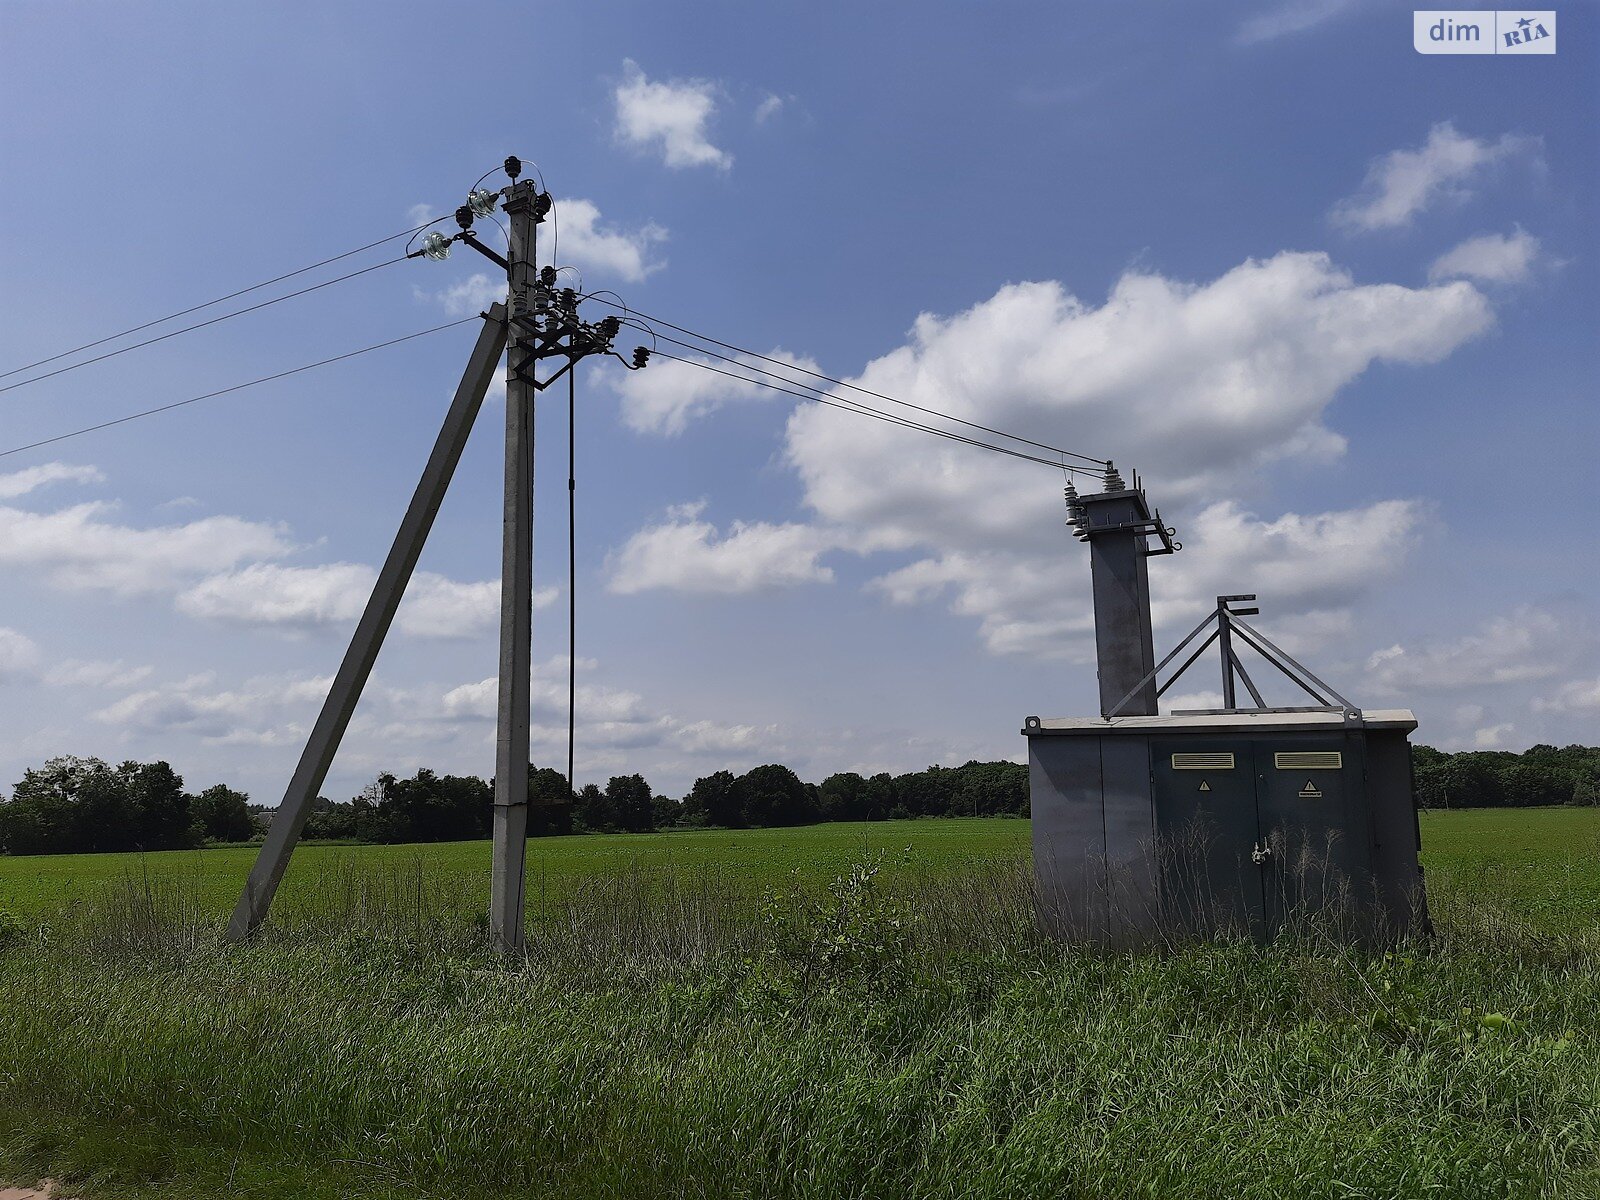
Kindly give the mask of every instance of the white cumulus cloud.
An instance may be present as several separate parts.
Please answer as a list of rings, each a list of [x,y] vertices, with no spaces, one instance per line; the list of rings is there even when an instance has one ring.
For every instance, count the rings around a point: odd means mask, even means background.
[[[353,626],[363,610],[377,577],[375,569],[365,564],[339,562],[314,566],[294,566],[260,563],[205,578],[177,596],[177,609],[193,617],[297,633]],[[501,587],[497,580],[462,582],[424,570],[413,575],[395,620],[402,633],[429,638],[469,638],[487,635],[497,627]],[[557,594],[556,589],[539,589],[534,598],[536,608],[552,603]]]
[[[715,83],[705,80],[651,81],[631,58],[624,62],[624,78],[614,91],[616,136],[627,145],[658,151],[669,168],[711,166],[725,170],[732,165],[732,156],[709,142],[708,127],[715,114],[719,89]]]
[[[819,556],[836,544],[835,539],[809,525],[735,522],[723,536],[711,522],[700,519],[698,505],[670,513],[665,521],[639,530],[612,558],[609,590],[624,595],[659,588],[694,594],[744,594],[807,583],[831,582],[832,571],[818,562]]]
[[[1473,734],[1473,745],[1475,749],[1484,750],[1499,749],[1504,747],[1515,728],[1514,723],[1506,722],[1476,729]]]
[[[1259,515],[1229,498],[1255,486],[1262,466],[1287,459],[1315,465],[1343,454],[1345,440],[1323,422],[1337,392],[1374,363],[1431,364],[1490,327],[1493,317],[1486,298],[1465,281],[1422,288],[1357,283],[1321,253],[1284,253],[1241,265],[1202,285],[1144,272],[1125,275],[1099,307],[1084,303],[1055,282],[1014,284],[953,317],[920,316],[906,344],[874,360],[850,383],[961,418],[1136,466],[1188,550],[1151,563],[1157,622],[1197,620],[1207,596],[1250,589],[1267,595],[1272,621],[1300,651],[1350,633],[1349,608],[1402,561],[1426,512],[1414,500],[1392,499],[1345,511]],[[868,585],[895,603],[947,601],[953,612],[976,619],[983,641],[995,652],[1087,657],[1092,621],[1083,551],[1062,528],[1060,488],[1044,469],[814,405],[794,403],[786,429],[786,457],[801,479],[813,523],[736,523],[723,535],[695,508],[639,531],[613,558],[613,589],[740,593],[781,581],[811,583],[831,576],[819,557],[828,550],[910,552],[912,559]],[[639,406],[639,426],[667,428],[722,399],[686,389]]]
[[[1600,710],[1600,677],[1567,682],[1556,689],[1551,695],[1534,698],[1533,705],[1536,712],[1587,712]]]
[[[1333,221],[1351,230],[1364,232],[1408,225],[1416,215],[1444,198],[1466,198],[1473,181],[1490,168],[1515,156],[1537,154],[1539,139],[1508,133],[1493,141],[1460,134],[1448,120],[1433,126],[1424,145],[1416,149],[1396,149],[1371,162],[1361,192],[1334,205]]]
[[[31,639],[15,629],[0,627],[0,682],[32,674],[41,657],[39,649]]]
[[[233,567],[242,562],[282,557],[293,549],[280,526],[225,516],[208,517],[183,524],[138,528],[107,520],[111,505],[94,501],[43,514],[0,506],[0,567],[37,570],[51,584],[65,589],[109,591],[121,595],[147,594],[172,590],[199,576]]]
[[[1493,686],[1539,682],[1567,673],[1575,656],[1594,646],[1593,633],[1581,618],[1538,606],[1524,605],[1509,613],[1490,618],[1476,630],[1453,640],[1430,640],[1413,647],[1394,645],[1376,652],[1367,661],[1367,674],[1374,685],[1389,693],[1468,691]]]
[[[1418,364],[1436,361],[1489,327],[1493,318],[1485,297],[1465,282],[1421,289],[1357,283],[1320,253],[1288,253],[1245,263],[1207,284],[1187,284],[1150,274],[1128,274],[1096,308],[1051,282],[1011,285],[955,317],[919,317],[907,344],[869,363],[854,384],[1047,443],[1116,458],[1140,468],[1153,497],[1190,549],[1151,563],[1157,620],[1197,619],[1205,595],[1254,589],[1267,594],[1275,619],[1294,618],[1306,637],[1343,627],[1341,611],[1399,562],[1423,514],[1415,503],[1396,499],[1345,512],[1257,516],[1225,498],[1251,486],[1261,466],[1287,458],[1315,464],[1342,454],[1345,442],[1322,421],[1338,391],[1377,361]],[[975,618],[993,651],[1084,656],[1092,621],[1083,551],[1063,531],[1060,490],[1043,469],[829,410],[796,404],[787,429],[787,456],[804,484],[806,501],[835,543],[859,550],[914,551],[918,557],[872,584],[895,602],[924,602],[946,595],[954,612]]]
[[[55,482],[96,483],[103,482],[105,477],[97,467],[86,465],[72,465],[56,461],[39,465],[8,474],[0,474],[0,499],[11,499],[25,495],[41,487]]]
[[[321,705],[332,682],[331,677],[256,677],[232,688],[217,688],[214,676],[208,673],[129,694],[92,714],[96,720],[129,732],[163,734],[184,733],[207,743],[268,746],[290,744],[305,738],[309,720]]]
[[[652,258],[651,251],[669,237],[666,229],[652,222],[634,229],[614,228],[603,222],[599,208],[590,200],[569,198],[556,201],[555,230],[550,236],[550,251],[558,256],[557,266],[570,264],[590,272],[616,276],[627,282],[640,282],[665,266],[665,262]]]
[[[1470,278],[1492,283],[1521,283],[1528,279],[1540,252],[1540,240],[1518,227],[1509,235],[1489,234],[1467,239],[1438,258],[1429,269],[1429,281],[1457,278]]]

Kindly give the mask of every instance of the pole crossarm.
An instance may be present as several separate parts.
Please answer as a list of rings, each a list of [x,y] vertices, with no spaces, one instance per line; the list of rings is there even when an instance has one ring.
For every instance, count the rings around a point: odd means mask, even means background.
[[[485,313],[483,326],[418,484],[349,645],[230,921],[228,937],[235,940],[248,936],[265,917],[395,615],[457,465],[507,340],[506,307],[496,303]]]

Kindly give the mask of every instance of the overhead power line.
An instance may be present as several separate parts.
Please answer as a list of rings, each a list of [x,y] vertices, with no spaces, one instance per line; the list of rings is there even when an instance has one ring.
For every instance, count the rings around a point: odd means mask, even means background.
[[[1109,461],[1062,448],[1004,431],[847,382],[810,369],[744,348],[675,324],[614,301],[604,299],[602,293],[590,293],[587,298],[620,310],[644,321],[675,330],[700,342],[707,343],[825,381],[831,384],[933,416],[1056,454],[1092,464],[1102,470]],[[658,333],[656,336],[693,350],[720,358],[725,357],[699,346],[692,346]]]
[[[166,404],[23,445],[0,451],[1,458],[73,438],[253,387],[390,347],[480,319],[474,315],[354,350],[328,358],[178,401]]]
[[[33,362],[0,372],[0,380],[33,369],[155,326],[299,276],[398,239],[412,235],[446,218],[440,217],[292,271],[146,322]]]
[[[879,418],[909,428],[1016,457],[1047,464],[1056,469],[1097,477],[1101,474],[1100,468],[1087,468],[1058,459],[1052,460],[994,444],[883,411],[850,398],[834,395],[812,385],[656,332],[650,331],[657,338],[709,356],[803,390],[795,392],[717,368],[657,350],[659,356],[709,370],[751,383],[862,414]],[[1014,435],[999,434],[1008,438]]]
[[[112,358],[116,356],[263,309],[404,261],[401,256],[265,301],[111,351],[0,387],[0,394]]]
[[[1082,474],[1098,478],[1100,473],[1094,469],[1047,458],[984,441],[893,414],[850,400],[829,395],[799,381],[788,380],[795,388],[783,387],[751,376],[738,374],[710,364],[657,350],[655,356],[678,362],[737,380],[835,408],[1011,457],[1044,465],[1053,469]]]

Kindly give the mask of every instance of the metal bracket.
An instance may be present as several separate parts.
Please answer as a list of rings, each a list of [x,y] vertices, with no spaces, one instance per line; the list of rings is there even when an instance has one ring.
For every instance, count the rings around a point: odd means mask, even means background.
[[[465,230],[457,236],[462,242],[497,264],[503,269],[510,270],[510,264],[507,259],[478,241],[475,233],[470,230]]]
[[[1171,554],[1182,549],[1182,543],[1175,540],[1176,528],[1164,526],[1158,511],[1154,517],[1148,520],[1119,523],[1114,525],[1104,525],[1075,528],[1073,536],[1081,541],[1088,541],[1097,536],[1115,533],[1132,532],[1147,535],[1154,535],[1160,539],[1162,547],[1155,549],[1146,548],[1144,552],[1147,557]]]
[[[1261,712],[1302,711],[1268,707],[1232,647],[1232,636],[1236,635],[1315,701],[1317,706],[1313,711],[1343,711],[1347,717],[1359,714],[1360,710],[1253,627],[1238,618],[1244,615],[1257,615],[1259,608],[1232,608],[1234,603],[1255,601],[1256,595],[1217,596],[1217,606],[1114,706],[1107,715],[1107,719],[1113,718],[1199,635],[1211,624],[1216,623],[1216,628],[1157,691],[1159,698],[1202,656],[1213,642],[1221,641],[1225,707],[1215,712]],[[1244,681],[1256,705],[1254,709],[1240,709],[1234,704],[1232,682],[1235,672]]]

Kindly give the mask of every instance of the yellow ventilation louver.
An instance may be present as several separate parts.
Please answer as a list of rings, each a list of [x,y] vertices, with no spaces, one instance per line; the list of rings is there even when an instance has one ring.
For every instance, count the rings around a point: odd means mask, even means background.
[[[1232,752],[1218,753],[1192,753],[1174,753],[1171,757],[1172,768],[1176,770],[1232,770],[1235,766],[1235,756]]]
[[[1275,767],[1279,770],[1337,770],[1342,768],[1342,753],[1335,751],[1299,751],[1297,752],[1275,752],[1274,757]]]

